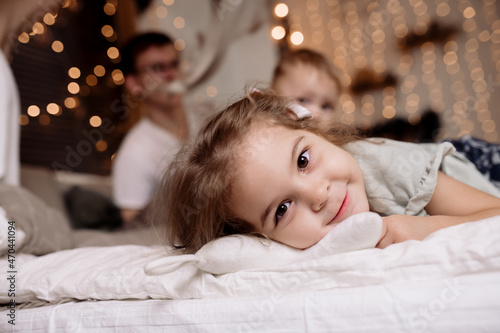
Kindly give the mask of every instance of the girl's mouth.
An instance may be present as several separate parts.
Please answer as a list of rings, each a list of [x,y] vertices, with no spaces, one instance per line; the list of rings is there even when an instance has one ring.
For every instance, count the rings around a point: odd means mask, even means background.
[[[343,215],[347,208],[349,204],[350,200],[349,194],[347,191],[344,199],[337,213],[330,223],[334,221],[339,217]]]

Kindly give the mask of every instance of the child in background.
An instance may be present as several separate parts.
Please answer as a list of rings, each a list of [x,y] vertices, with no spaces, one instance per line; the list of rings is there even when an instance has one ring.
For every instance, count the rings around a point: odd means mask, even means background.
[[[290,51],[284,54],[280,59],[274,73],[271,88],[278,94],[289,98],[296,103],[305,107],[312,113],[313,117],[320,122],[329,121],[331,118],[338,100],[342,86],[334,71],[333,66],[327,58],[321,54],[315,51],[307,49],[299,49],[301,50]]]
[[[315,244],[337,225],[353,214],[370,211],[383,215],[384,228],[378,247],[383,248],[391,244],[413,239],[421,240],[438,229],[466,222],[475,221],[500,214],[500,192],[483,178],[474,167],[455,157],[450,143],[420,145],[389,140],[378,142],[358,139],[352,129],[341,123],[332,123],[329,131],[322,131],[309,119],[295,119],[287,115],[294,110],[285,99],[266,92],[253,92],[213,117],[203,128],[193,145],[185,147],[172,163],[154,203],[155,221],[164,226],[165,236],[170,244],[188,251],[195,251],[211,240],[230,234],[258,234],[299,249],[305,249]],[[491,195],[456,180],[439,170],[456,175],[485,188]]]

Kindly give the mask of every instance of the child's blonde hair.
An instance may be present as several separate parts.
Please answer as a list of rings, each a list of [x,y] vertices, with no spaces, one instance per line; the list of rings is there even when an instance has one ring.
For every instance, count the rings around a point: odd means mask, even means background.
[[[274,70],[272,82],[271,86],[275,86],[277,80],[286,74],[288,69],[299,64],[309,65],[318,70],[327,74],[330,79],[335,82],[339,94],[342,90],[342,84],[335,72],[333,64],[322,54],[310,49],[304,48],[285,52],[282,54]]]
[[[248,234],[256,232],[251,224],[238,218],[232,214],[229,204],[231,198],[233,185],[240,169],[236,160],[237,149],[253,125],[260,122],[269,125],[277,125],[294,130],[306,130],[322,136],[334,144],[341,146],[357,138],[352,127],[339,123],[329,125],[328,132],[318,128],[308,119],[298,119],[290,116],[289,101],[267,91],[259,92],[253,91],[212,117],[201,130],[194,143],[183,148],[168,169],[158,192],[152,204],[152,219],[162,227],[162,234],[170,245],[192,252],[197,250],[211,240],[230,234]]]

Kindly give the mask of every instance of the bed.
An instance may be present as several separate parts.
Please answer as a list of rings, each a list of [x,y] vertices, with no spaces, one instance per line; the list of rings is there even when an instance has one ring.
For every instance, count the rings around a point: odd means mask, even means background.
[[[53,224],[58,218],[57,212],[47,213],[43,203],[23,192],[36,212],[36,223],[29,218],[16,222],[16,252],[9,257],[9,226],[13,225],[7,210],[0,210],[0,249],[2,253],[0,268],[4,275],[0,282],[1,321],[0,332],[136,332],[140,331],[163,332],[480,332],[499,332],[500,325],[500,216],[444,229],[434,233],[422,241],[410,241],[393,245],[383,250],[374,248],[380,234],[381,218],[373,213],[358,214],[343,222],[314,247],[304,251],[296,250],[277,243],[242,235],[222,238],[206,245],[195,254],[180,254],[161,244],[151,244],[149,230],[118,234],[110,234],[94,231],[74,231],[61,225],[46,234],[40,232],[44,223]],[[73,239],[72,244],[52,244],[49,239]]]

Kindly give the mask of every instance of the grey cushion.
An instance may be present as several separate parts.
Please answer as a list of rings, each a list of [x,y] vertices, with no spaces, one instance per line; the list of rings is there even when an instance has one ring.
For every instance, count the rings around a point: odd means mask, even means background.
[[[22,245],[16,248],[16,252],[20,252],[41,255],[73,247],[73,242],[70,224],[67,218],[63,212],[48,205],[38,197],[29,191],[23,188],[0,183],[0,205],[6,212],[6,217],[10,220],[14,220],[16,228],[22,230],[26,234],[26,238]]]

